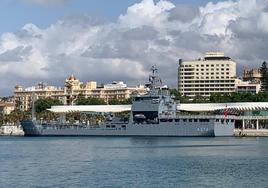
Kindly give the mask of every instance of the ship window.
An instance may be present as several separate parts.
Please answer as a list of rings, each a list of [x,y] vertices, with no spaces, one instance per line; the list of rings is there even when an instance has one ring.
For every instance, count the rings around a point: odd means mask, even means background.
[[[112,128],[115,128],[115,125],[112,125]]]
[[[189,119],[189,122],[192,122],[192,119]]]
[[[123,125],[120,127],[125,128],[126,128],[126,125]]]
[[[198,122],[198,119],[194,119],[194,122]]]
[[[209,119],[201,119],[198,121],[203,122],[209,122]]]
[[[140,101],[142,99],[140,97],[136,97],[135,100],[136,101]]]
[[[175,122],[180,122],[180,119],[175,119]]]
[[[173,122],[173,119],[168,119],[169,122]]]
[[[222,125],[224,123],[224,119],[222,119],[221,121]]]
[[[110,128],[110,125],[106,125],[106,128]]]
[[[183,119],[183,122],[187,122],[187,119]]]
[[[234,122],[233,118],[232,120],[231,118],[231,122]]]
[[[165,119],[160,119],[160,122],[167,122],[169,120]]]
[[[216,122],[219,122],[219,119],[216,119]]]

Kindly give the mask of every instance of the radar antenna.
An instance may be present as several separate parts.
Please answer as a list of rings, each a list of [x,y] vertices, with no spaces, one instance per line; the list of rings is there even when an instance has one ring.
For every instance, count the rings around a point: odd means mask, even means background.
[[[149,76],[150,88],[151,90],[155,90],[156,88],[161,86],[162,85],[162,81],[161,80],[157,75],[157,73],[156,75],[158,69],[157,68],[154,64],[151,68],[152,73],[153,74]]]
[[[157,72],[158,69],[157,69],[155,65],[154,64],[151,68],[152,74],[153,72],[152,76],[155,76]]]

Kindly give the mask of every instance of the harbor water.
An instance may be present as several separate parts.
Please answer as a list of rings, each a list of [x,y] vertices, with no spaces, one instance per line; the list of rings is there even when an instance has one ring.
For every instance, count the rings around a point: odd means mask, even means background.
[[[256,187],[268,187],[268,138],[260,137],[244,138],[222,137],[209,138],[143,137],[0,137],[0,187],[96,187]]]

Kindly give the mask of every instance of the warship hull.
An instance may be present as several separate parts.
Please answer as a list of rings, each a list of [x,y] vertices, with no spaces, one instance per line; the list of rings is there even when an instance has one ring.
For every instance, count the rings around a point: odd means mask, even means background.
[[[215,122],[207,123],[172,123],[172,122],[156,124],[136,125],[126,124],[128,125],[114,125],[114,127],[103,125],[99,127],[67,126],[62,126],[44,127],[43,125],[34,123],[33,121],[22,121],[21,123],[25,136],[174,136],[197,136],[202,137],[229,136],[233,136],[234,132],[234,123],[223,123],[225,124]]]

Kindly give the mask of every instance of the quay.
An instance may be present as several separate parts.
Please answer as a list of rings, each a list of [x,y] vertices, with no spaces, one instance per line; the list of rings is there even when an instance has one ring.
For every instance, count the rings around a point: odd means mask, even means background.
[[[237,116],[235,120],[235,126],[234,135],[238,137],[249,136],[255,137],[256,136],[268,136],[268,116]]]
[[[234,132],[234,136],[239,137],[264,137],[268,136],[268,129],[263,129],[259,130],[253,129],[244,129],[246,130],[240,129],[235,129]]]

